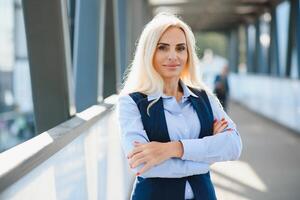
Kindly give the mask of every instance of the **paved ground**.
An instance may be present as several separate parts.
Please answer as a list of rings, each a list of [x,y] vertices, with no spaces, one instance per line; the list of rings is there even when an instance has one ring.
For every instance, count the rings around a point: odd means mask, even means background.
[[[229,110],[229,114],[236,123],[242,137],[243,143],[243,151],[240,161],[217,163],[212,166],[212,178],[216,188],[217,195],[219,200],[300,200],[300,136],[256,114],[237,104],[231,103]]]

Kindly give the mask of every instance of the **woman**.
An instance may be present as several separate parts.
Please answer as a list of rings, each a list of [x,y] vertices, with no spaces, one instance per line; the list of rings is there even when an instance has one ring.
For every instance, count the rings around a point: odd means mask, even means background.
[[[204,200],[216,199],[214,188],[211,182],[209,171],[209,166],[215,162],[239,159],[242,147],[241,140],[235,125],[223,110],[219,102],[196,76],[196,68],[198,64],[198,59],[195,52],[195,40],[192,31],[184,22],[173,15],[162,13],[154,17],[145,27],[140,37],[133,62],[129,69],[125,83],[119,97],[117,113],[120,125],[122,145],[129,162],[130,166],[137,176],[131,196],[132,200],[178,200],[191,199]]]
[[[214,85],[214,92],[219,100],[220,100],[220,102],[225,111],[227,110],[227,106],[228,102],[227,101],[229,93],[228,75],[228,70],[229,70],[227,65],[225,65],[222,69],[221,73],[216,76],[215,78]]]

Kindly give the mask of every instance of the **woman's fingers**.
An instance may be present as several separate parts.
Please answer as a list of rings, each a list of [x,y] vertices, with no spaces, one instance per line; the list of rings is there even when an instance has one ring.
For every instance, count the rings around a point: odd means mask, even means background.
[[[133,158],[131,157],[138,153],[142,151],[142,147],[144,144],[137,141],[134,141],[133,144],[135,148],[127,155],[128,160],[129,158]]]
[[[135,168],[140,165],[143,164],[147,165],[147,166],[143,168],[144,169],[139,172],[142,173],[146,171],[151,167],[154,165],[160,164],[162,162],[170,158],[170,152],[169,154],[170,145],[167,143],[154,142],[150,142],[150,143],[143,144],[139,145],[139,144],[135,145],[134,149],[128,155],[129,163],[131,168]]]
[[[136,146],[127,156],[128,160],[129,158],[133,158],[131,157],[138,153],[142,151],[142,146],[140,145],[141,146]]]
[[[222,132],[228,125],[228,123],[224,118],[220,121],[218,121],[214,120],[213,129],[213,134],[216,134]]]
[[[221,122],[216,125],[216,131],[218,132],[224,130],[222,128],[223,126],[227,126],[227,122],[225,121],[226,122]]]
[[[140,152],[138,153],[131,157],[133,158],[129,159],[129,162],[130,166],[134,164],[134,162],[135,162],[140,159],[144,157],[144,156],[143,152]]]
[[[139,146],[144,144],[137,141],[134,141],[133,144],[135,146]]]
[[[218,121],[220,122],[216,122],[214,125],[214,129],[216,133],[223,124],[223,121]]]
[[[226,122],[225,124],[222,124],[218,129],[217,133],[223,132],[226,128],[228,126]]]
[[[130,164],[131,169],[132,168],[135,168],[141,164],[142,164],[147,162],[147,158],[143,157],[140,158],[135,160],[134,160],[132,164]]]

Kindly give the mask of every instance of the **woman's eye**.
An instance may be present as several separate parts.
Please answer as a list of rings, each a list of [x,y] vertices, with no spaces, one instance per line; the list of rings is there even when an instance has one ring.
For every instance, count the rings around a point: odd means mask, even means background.
[[[179,51],[184,51],[185,50],[185,46],[181,46],[176,48],[178,52]]]
[[[162,45],[160,46],[158,46],[159,51],[160,50],[164,50],[163,51],[167,49],[167,47]]]

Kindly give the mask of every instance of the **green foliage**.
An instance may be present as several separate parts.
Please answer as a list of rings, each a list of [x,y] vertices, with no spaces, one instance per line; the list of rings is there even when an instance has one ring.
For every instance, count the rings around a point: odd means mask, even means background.
[[[205,49],[211,49],[215,55],[216,54],[225,57],[227,57],[227,53],[226,49],[228,45],[227,39],[225,35],[225,34],[214,32],[207,32],[203,33],[201,32],[197,32],[199,33],[195,33],[196,45],[197,46],[196,51],[199,58],[202,58]]]

